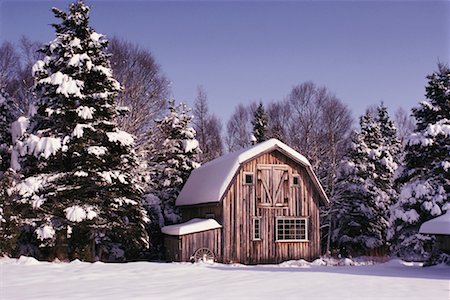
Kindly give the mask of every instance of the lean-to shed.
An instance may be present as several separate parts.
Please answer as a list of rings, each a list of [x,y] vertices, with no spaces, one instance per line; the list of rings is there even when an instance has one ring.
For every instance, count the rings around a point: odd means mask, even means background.
[[[450,209],[442,215],[427,221],[422,224],[419,230],[420,233],[429,234],[435,235],[438,243],[438,247],[442,250],[448,254],[450,254]]]
[[[162,231],[166,234],[165,243],[168,259],[179,261],[211,257],[220,262],[237,262],[249,264],[278,262],[293,259],[312,259],[320,255],[319,218],[319,205],[328,205],[328,199],[311,166],[306,158],[279,140],[272,139],[248,148],[227,154],[203,165],[192,172],[176,201],[182,213],[183,223],[164,227]],[[212,219],[207,227],[205,222],[194,233],[185,228],[206,221]]]

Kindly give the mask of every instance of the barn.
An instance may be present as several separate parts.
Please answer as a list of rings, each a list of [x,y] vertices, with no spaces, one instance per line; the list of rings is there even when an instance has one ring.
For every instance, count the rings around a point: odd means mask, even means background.
[[[305,157],[277,139],[271,139],[245,149],[227,154],[203,165],[192,172],[175,202],[182,212],[182,223],[163,227],[162,231],[165,235],[165,245],[167,260],[184,261],[204,259],[213,259],[220,262],[229,263],[237,262],[246,264],[273,263],[294,259],[303,259],[310,260],[320,256],[319,215],[319,207],[330,203],[311,166]]]

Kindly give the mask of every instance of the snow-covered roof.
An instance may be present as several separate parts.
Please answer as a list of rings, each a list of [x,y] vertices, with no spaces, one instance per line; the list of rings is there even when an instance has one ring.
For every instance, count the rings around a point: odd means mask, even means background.
[[[222,227],[216,220],[212,219],[203,219],[195,218],[191,220],[184,223],[172,225],[165,226],[161,228],[161,231],[166,234],[178,236],[192,233],[204,231],[213,229],[222,228]]]
[[[282,142],[276,139],[272,139],[238,151],[229,153],[211,161],[194,170],[191,174],[176,200],[176,206],[192,205],[206,203],[219,202],[226,191],[226,190],[242,163],[254,158],[263,153],[274,150],[278,150],[305,167],[324,202],[328,203],[328,199],[308,160],[302,155]]]
[[[449,209],[446,213],[440,216],[425,222],[422,224],[419,230],[420,233],[431,234],[435,234],[450,235],[450,211]]]

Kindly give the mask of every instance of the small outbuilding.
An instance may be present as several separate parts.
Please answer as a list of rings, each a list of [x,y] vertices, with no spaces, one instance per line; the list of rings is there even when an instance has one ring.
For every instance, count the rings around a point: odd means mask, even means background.
[[[209,162],[193,171],[176,200],[176,204],[181,210],[183,223],[164,227],[166,255],[168,260],[181,261],[208,259],[226,263],[237,262],[246,264],[273,263],[294,259],[303,259],[310,260],[320,256],[319,207],[330,203],[308,160],[299,153],[275,138],[245,149],[230,153]]]
[[[438,243],[438,247],[446,253],[450,254],[450,209],[446,213],[438,217],[432,219],[423,223],[420,228],[418,232],[425,234],[430,234],[435,235]]]

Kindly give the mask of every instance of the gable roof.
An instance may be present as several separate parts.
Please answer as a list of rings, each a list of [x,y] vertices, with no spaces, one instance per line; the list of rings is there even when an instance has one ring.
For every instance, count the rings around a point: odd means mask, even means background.
[[[289,157],[296,162],[305,167],[320,195],[325,203],[330,203],[308,160],[302,155],[282,142],[276,139],[271,139],[239,151],[229,153],[211,161],[192,171],[176,201],[177,206],[193,205],[205,203],[220,202],[229,185],[239,168],[241,164],[262,154],[270,151],[277,150]]]

